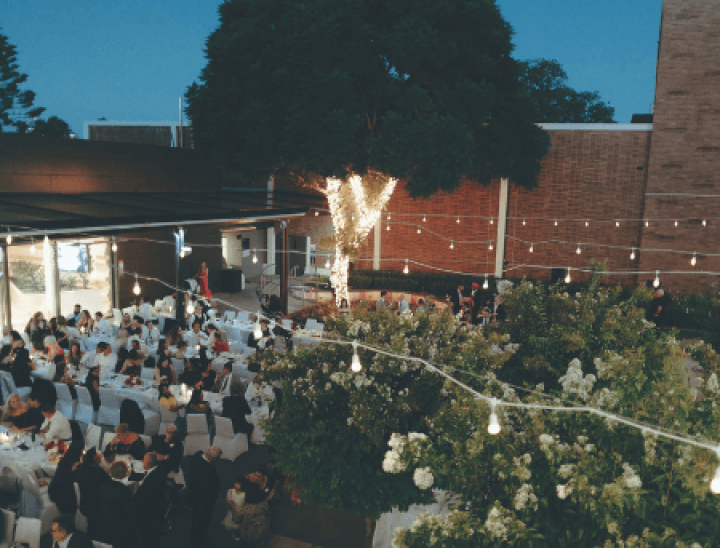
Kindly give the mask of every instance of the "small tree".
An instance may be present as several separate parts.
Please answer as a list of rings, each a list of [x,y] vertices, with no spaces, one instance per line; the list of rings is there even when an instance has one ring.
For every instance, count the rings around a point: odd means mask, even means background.
[[[27,81],[27,75],[20,72],[17,60],[17,51],[15,46],[11,45],[4,34],[0,33],[0,132],[6,131],[10,127],[22,133],[27,132],[31,122],[45,111],[45,108],[34,106],[35,94],[32,90],[22,90],[21,85]]]

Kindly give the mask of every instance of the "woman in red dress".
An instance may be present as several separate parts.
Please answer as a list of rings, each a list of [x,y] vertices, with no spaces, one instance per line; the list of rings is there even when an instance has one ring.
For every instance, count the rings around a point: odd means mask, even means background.
[[[213,297],[208,285],[208,277],[209,271],[204,261],[201,264],[200,270],[196,276],[199,284],[200,290],[203,296],[209,299]]]

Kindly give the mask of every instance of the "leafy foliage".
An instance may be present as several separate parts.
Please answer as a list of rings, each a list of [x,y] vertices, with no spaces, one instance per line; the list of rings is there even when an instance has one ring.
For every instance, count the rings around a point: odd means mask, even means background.
[[[613,123],[614,108],[600,99],[598,92],[578,92],[567,85],[568,75],[557,60],[535,59],[520,62],[524,72],[522,79],[523,84],[537,107],[536,122],[555,123]]]
[[[220,26],[208,39],[206,51],[208,62],[199,81],[189,88],[186,95],[197,147],[212,155],[217,163],[234,168],[246,182],[263,182],[272,174],[288,174],[303,182],[318,183],[331,176],[343,180],[351,173],[378,172],[407,182],[406,188],[413,197],[427,197],[440,190],[453,191],[464,177],[482,183],[503,176],[526,188],[535,186],[540,161],[550,147],[547,135],[533,123],[534,107],[520,82],[520,66],[512,58],[511,29],[493,0],[453,0],[449,2],[390,0],[229,0],[220,6]]]

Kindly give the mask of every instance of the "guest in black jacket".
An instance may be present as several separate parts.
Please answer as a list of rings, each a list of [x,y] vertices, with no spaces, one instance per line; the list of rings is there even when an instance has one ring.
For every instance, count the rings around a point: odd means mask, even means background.
[[[116,548],[136,548],[139,544],[136,526],[137,520],[132,492],[128,486],[121,481],[128,475],[128,469],[125,462],[114,462],[110,469],[111,481],[103,483],[99,489],[98,497],[99,505],[99,512],[101,519],[101,541]]]
[[[80,503],[79,507],[80,511],[86,518],[88,522],[88,527],[87,532],[89,537],[94,540],[99,540],[101,533],[101,515],[99,501],[99,495],[100,487],[105,483],[111,481],[109,475],[101,468],[100,464],[102,457],[95,448],[90,448],[84,456],[82,462],[75,468],[74,477],[75,481],[78,485],[80,493]]]
[[[232,422],[234,433],[243,433],[247,434],[249,443],[255,425],[248,423],[245,416],[252,414],[251,410],[240,385],[231,385],[231,395],[223,398],[222,417],[230,418]]]
[[[220,488],[220,480],[215,467],[212,463],[222,455],[222,449],[212,445],[205,454],[198,452],[193,458],[187,469],[186,480],[193,507],[191,534],[192,547],[198,547],[202,546],[207,535]]]
[[[61,514],[75,515],[78,507],[77,502],[77,497],[74,486],[74,477],[73,468],[81,458],[84,446],[84,442],[81,429],[76,421],[70,421],[72,436],[72,440],[68,449],[58,464],[56,472],[51,481],[48,487],[48,496],[51,502],[56,504]]]
[[[159,460],[167,467],[170,472],[178,472],[184,451],[184,446],[177,433],[177,427],[173,424],[166,426],[165,434],[161,436],[156,436],[153,441],[148,450],[157,454]]]
[[[57,547],[64,543],[65,548],[94,548],[91,540],[83,532],[75,530],[74,516],[62,515],[55,519],[51,526],[51,534],[53,546]]]
[[[143,465],[145,472],[145,476],[135,495],[135,502],[140,536],[147,547],[157,546],[163,534],[164,525],[166,481],[169,468],[160,464],[155,454],[150,452],[146,454],[143,460]]]

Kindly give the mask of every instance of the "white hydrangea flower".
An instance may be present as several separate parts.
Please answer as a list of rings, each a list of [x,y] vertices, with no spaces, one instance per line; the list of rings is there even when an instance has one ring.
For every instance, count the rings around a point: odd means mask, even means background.
[[[424,490],[431,488],[434,482],[434,477],[429,467],[415,469],[413,476],[414,483],[420,488]]]
[[[564,479],[568,479],[573,473],[574,469],[574,465],[572,464],[565,464],[560,467],[558,474],[559,476]]]
[[[557,491],[558,498],[562,500],[566,499],[572,492],[574,490],[568,485],[557,485],[556,489]]]
[[[502,513],[498,507],[493,507],[489,513],[486,521],[484,525],[489,535],[494,538],[506,540],[507,538],[508,529],[505,523],[507,521],[503,517]]]
[[[400,455],[395,450],[391,450],[386,453],[382,466],[384,471],[388,473],[397,473],[402,472],[406,468],[405,464],[401,460]]]
[[[411,432],[408,435],[408,439],[410,442],[417,441],[422,441],[427,440],[427,436],[423,433]]]
[[[547,451],[554,442],[555,441],[553,437],[547,434],[541,434],[539,437],[540,444],[543,451]]]
[[[537,497],[534,495],[532,486],[530,484],[524,483],[516,494],[514,503],[515,509],[519,511],[529,507],[533,509],[537,509]]]
[[[718,394],[720,391],[720,387],[716,373],[712,373],[708,379],[706,386],[709,391],[714,394]]]
[[[566,374],[559,379],[563,387],[563,394],[575,394],[585,401],[589,398],[596,380],[595,376],[591,374],[584,376],[582,371],[581,362],[575,357],[570,363]]]
[[[391,448],[399,453],[402,453],[402,450],[405,444],[405,438],[401,434],[393,433],[389,439],[388,444]]]
[[[631,489],[638,489],[642,487],[642,480],[628,463],[623,463],[623,467],[624,471],[623,475],[623,479],[626,486]]]
[[[618,533],[619,529],[617,523],[613,522],[608,524],[607,525],[607,529],[609,533],[615,535]]]

